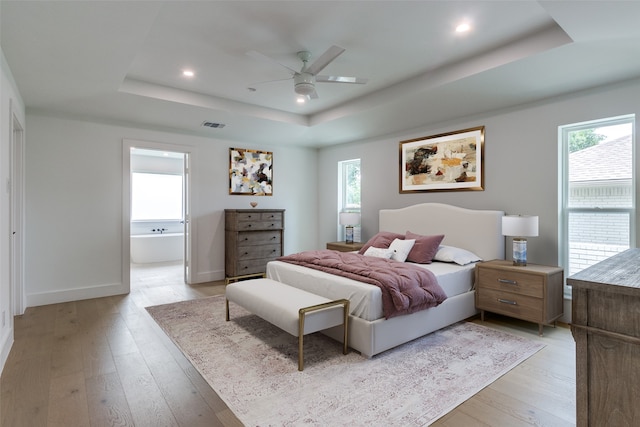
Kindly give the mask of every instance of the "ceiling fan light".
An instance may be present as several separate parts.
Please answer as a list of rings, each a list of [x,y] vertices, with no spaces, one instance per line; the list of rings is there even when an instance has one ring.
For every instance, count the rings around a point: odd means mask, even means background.
[[[295,93],[302,95],[309,95],[315,92],[315,81],[314,76],[308,73],[304,73],[295,74],[294,81],[294,89]]]
[[[308,83],[304,82],[303,83],[299,83],[295,85],[295,91],[297,94],[304,95],[309,95],[315,91],[315,87],[312,83]]]

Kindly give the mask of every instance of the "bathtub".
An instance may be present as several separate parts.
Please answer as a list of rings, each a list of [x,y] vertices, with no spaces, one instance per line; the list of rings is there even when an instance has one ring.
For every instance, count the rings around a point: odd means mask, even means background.
[[[182,260],[184,256],[184,237],[183,233],[165,233],[161,234],[131,235],[130,244],[131,262],[136,263],[149,263],[166,262]]]

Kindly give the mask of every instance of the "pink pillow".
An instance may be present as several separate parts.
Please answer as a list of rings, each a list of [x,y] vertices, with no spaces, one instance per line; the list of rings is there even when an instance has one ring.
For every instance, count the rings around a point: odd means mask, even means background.
[[[406,239],[415,239],[415,243],[408,256],[406,261],[422,264],[427,264],[431,263],[438,250],[440,244],[444,238],[444,235],[437,235],[425,236],[412,233],[409,231],[406,232]]]
[[[364,254],[368,248],[372,246],[376,248],[380,248],[387,249],[393,241],[393,240],[398,239],[404,240],[405,236],[401,234],[393,233],[391,232],[381,231],[368,240],[366,244],[359,250],[358,254]]]

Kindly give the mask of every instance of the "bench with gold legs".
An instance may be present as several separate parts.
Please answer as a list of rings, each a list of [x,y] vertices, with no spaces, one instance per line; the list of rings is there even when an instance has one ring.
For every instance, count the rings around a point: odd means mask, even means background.
[[[229,305],[230,301],[240,306],[294,336],[298,336],[298,370],[302,371],[304,367],[303,339],[304,335],[341,325],[344,329],[343,344],[343,355],[348,353],[348,333],[349,301],[345,299],[331,300],[284,284],[270,279],[263,278],[236,282],[228,284],[225,291],[226,301],[226,320],[230,321]]]

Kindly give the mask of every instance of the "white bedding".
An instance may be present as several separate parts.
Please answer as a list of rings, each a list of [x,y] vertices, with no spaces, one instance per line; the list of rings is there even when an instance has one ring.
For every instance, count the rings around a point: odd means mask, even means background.
[[[381,290],[376,286],[363,283],[350,279],[333,275],[293,264],[278,261],[274,261],[267,264],[267,277],[274,280],[297,287],[333,300],[345,298],[350,300],[350,309],[351,315],[370,321],[383,318]],[[433,272],[436,276],[440,285],[449,298],[470,291],[473,287],[475,263],[464,266],[447,263],[435,262],[431,264],[425,264],[419,265]]]

